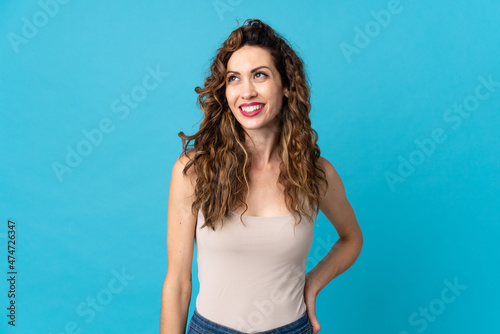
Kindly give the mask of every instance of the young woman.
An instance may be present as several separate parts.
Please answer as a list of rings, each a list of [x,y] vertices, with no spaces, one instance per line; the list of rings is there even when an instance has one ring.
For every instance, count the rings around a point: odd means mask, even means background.
[[[320,290],[354,263],[362,248],[363,236],[353,210],[347,199],[342,181],[331,163],[320,155],[316,131],[311,128],[310,113],[310,91],[302,61],[282,37],[261,20],[246,20],[242,26],[233,31],[216,54],[203,88],[197,87],[198,104],[205,114],[197,134],[188,136],[181,132],[183,151],[173,168],[169,193],[167,239],[168,269],[163,288],[161,311],[161,334],[185,334],[192,289],[191,272],[194,243],[196,243],[200,288],[194,313],[188,325],[187,333],[225,334],[256,333],[318,333],[321,328],[316,315],[316,298]],[[306,275],[306,261],[312,242],[314,226],[320,209],[339,233],[339,239],[328,254]],[[193,139],[195,144],[188,150],[188,145]]]

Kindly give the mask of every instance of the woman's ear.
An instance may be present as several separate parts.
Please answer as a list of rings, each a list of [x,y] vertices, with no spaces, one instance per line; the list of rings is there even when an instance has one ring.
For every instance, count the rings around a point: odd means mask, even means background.
[[[286,89],[285,87],[284,92],[285,97],[287,97],[288,99],[289,92],[287,87]]]

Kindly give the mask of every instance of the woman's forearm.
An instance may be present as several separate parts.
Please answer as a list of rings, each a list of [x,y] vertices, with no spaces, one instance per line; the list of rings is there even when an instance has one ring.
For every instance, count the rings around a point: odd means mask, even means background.
[[[336,277],[348,269],[356,260],[360,254],[363,243],[363,239],[361,235],[360,237],[345,239],[340,238],[332,247],[325,257],[319,261],[317,265],[306,274],[306,281],[307,291],[316,295],[330,282]]]
[[[180,288],[178,284],[169,284],[167,280],[165,280],[162,291],[161,311],[160,318],[160,334],[185,334],[188,314],[191,297],[191,287]]]

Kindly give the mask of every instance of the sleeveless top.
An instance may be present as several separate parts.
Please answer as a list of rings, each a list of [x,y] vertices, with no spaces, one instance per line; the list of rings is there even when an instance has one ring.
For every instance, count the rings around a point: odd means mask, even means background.
[[[268,330],[288,324],[300,318],[306,310],[303,295],[307,257],[312,245],[314,225],[306,216],[302,215],[302,222],[294,228],[294,216],[290,214],[285,216],[263,217],[242,215],[243,225],[240,221],[240,214],[232,212],[231,216],[223,218],[223,226],[214,231],[207,226],[200,228],[206,222],[200,207],[198,214],[195,237],[200,288],[196,301],[196,311],[208,320],[241,332],[254,333]]]

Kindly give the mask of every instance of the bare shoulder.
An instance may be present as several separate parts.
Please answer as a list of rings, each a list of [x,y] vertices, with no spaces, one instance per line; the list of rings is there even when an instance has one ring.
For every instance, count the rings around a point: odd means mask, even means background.
[[[196,179],[195,169],[193,164],[187,171],[184,175],[184,170],[189,161],[191,160],[194,155],[194,153],[190,151],[182,155],[176,160],[172,169],[171,178],[171,189],[172,191],[172,186],[177,184],[180,186],[173,189],[175,190],[179,190],[183,188],[186,190],[190,189],[194,191]]]
[[[175,213],[176,216],[181,215],[184,221],[188,220],[191,221],[195,218],[190,215],[191,206],[194,200],[194,196],[196,177],[194,170],[194,165],[191,166],[184,175],[184,170],[189,161],[193,158],[194,154],[193,152],[187,152],[187,154],[181,155],[175,162],[172,171],[169,193],[169,213]]]
[[[172,170],[169,193],[169,212],[176,212],[176,215],[182,215],[184,220],[188,219],[191,220],[196,218],[189,214],[192,204],[195,199],[194,195],[196,183],[196,178],[194,165],[191,165],[185,175],[184,170],[189,161],[193,158],[194,154],[193,152],[189,152],[180,156],[175,162]]]
[[[178,172],[182,172],[187,164],[194,157],[194,153],[193,151],[189,151],[182,155],[175,161],[174,168],[174,170]],[[194,176],[194,164],[188,171],[188,175],[193,176]]]
[[[325,172],[327,181],[328,183],[328,187],[327,194],[338,196],[345,196],[345,190],[344,185],[340,176],[335,168],[332,163],[325,158],[320,155],[319,161]]]

